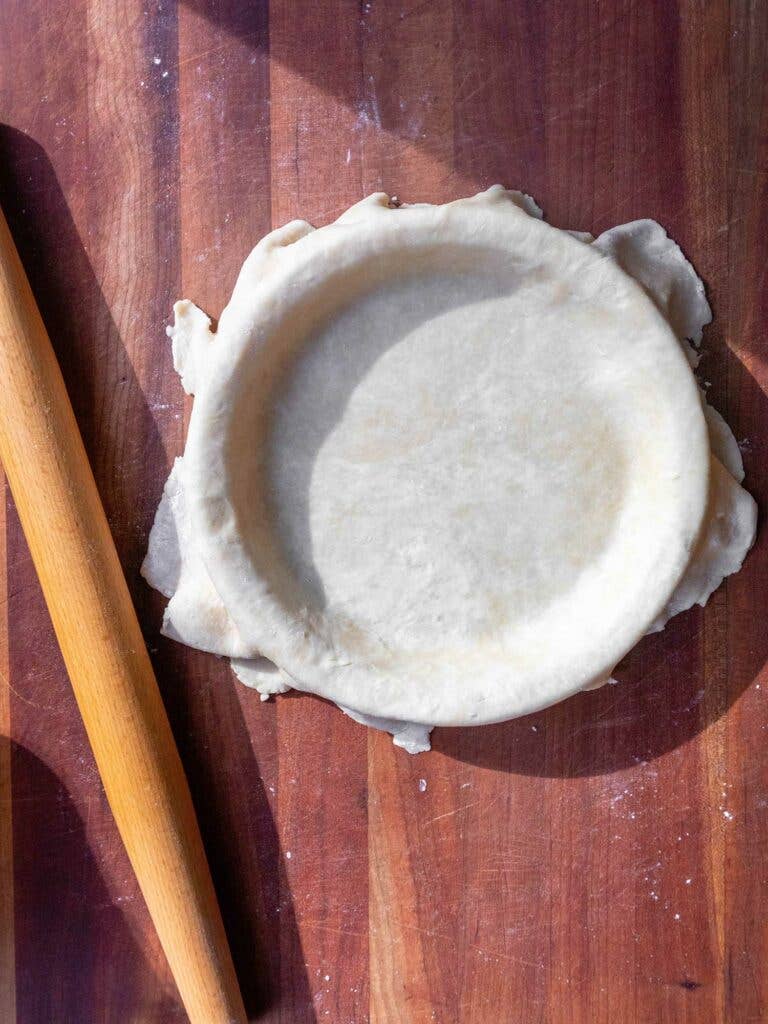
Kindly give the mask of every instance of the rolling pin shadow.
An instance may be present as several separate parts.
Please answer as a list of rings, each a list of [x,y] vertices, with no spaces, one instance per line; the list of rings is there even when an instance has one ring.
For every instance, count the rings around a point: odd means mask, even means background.
[[[0,217],[0,455],[110,805],[189,1018],[195,1024],[242,1024],[246,1018],[189,791],[153,671],[64,382],[4,216]]]

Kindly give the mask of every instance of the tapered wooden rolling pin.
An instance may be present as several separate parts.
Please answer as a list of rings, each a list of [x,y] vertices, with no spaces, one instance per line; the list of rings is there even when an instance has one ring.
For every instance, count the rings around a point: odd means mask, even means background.
[[[147,652],[60,370],[4,217],[0,211],[0,454],[109,802],[191,1023],[199,1024],[243,1024],[246,1018],[187,783]]]

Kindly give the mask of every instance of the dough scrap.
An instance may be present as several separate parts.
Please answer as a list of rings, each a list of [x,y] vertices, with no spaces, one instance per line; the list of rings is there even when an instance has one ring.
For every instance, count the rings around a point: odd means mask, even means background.
[[[724,579],[740,569],[746,554],[754,542],[757,522],[757,509],[754,500],[713,454],[708,509],[704,528],[686,572],[665,607],[649,629],[649,634],[663,629],[670,618],[698,604],[703,606]]]
[[[388,732],[392,735],[394,744],[412,754],[426,752],[431,748],[430,739],[431,727],[417,723],[403,722],[360,713],[348,707],[338,705],[341,711],[358,723],[381,731]]]
[[[708,404],[702,394],[703,409],[707,425],[712,453],[738,483],[742,483],[745,476],[742,454],[737,441],[730,428],[721,414]]]
[[[247,686],[257,690],[261,696],[261,700],[267,700],[271,696],[288,692],[292,687],[290,677],[266,658],[259,657],[249,659],[231,658],[231,666],[236,677]]]
[[[439,697],[414,702],[406,685],[408,680],[408,644],[420,631],[426,637],[434,635],[437,643],[444,626],[437,620],[425,630],[424,622],[417,617],[434,588],[439,590],[446,567],[436,565],[430,570],[430,555],[423,547],[402,546],[406,568],[426,572],[420,607],[413,610],[387,597],[397,598],[397,586],[382,587],[388,592],[372,610],[387,613],[382,622],[400,622],[393,636],[403,649],[393,653],[383,638],[378,638],[375,619],[356,623],[344,603],[346,586],[357,587],[355,558],[345,569],[345,549],[349,549],[350,526],[353,534],[369,513],[360,505],[354,489],[355,474],[366,474],[371,464],[381,467],[378,476],[366,477],[366,495],[374,494],[377,502],[397,493],[388,485],[377,492],[377,478],[385,479],[393,464],[398,464],[400,439],[406,435],[410,444],[433,446],[438,455],[450,430],[445,411],[434,425],[429,424],[429,403],[413,412],[392,406],[395,424],[405,420],[409,433],[377,429],[375,421],[363,429],[368,414],[364,387],[352,392],[341,417],[349,416],[357,424],[345,437],[331,421],[329,437],[342,447],[330,450],[329,461],[323,462],[323,447],[317,453],[310,448],[305,460],[313,505],[294,519],[290,529],[304,531],[302,515],[309,516],[310,530],[318,511],[327,517],[340,514],[333,507],[335,499],[311,489],[312,474],[320,463],[330,479],[346,484],[352,504],[344,507],[341,521],[345,528],[336,536],[324,523],[324,533],[313,536],[313,546],[319,545],[327,575],[310,578],[317,573],[310,563],[301,563],[301,551],[294,562],[302,586],[315,593],[286,632],[283,622],[271,629],[294,638],[290,642],[296,650],[304,650],[297,662],[322,677],[344,678],[356,672],[356,679],[372,679],[371,693],[363,695],[358,684],[338,687],[328,693],[300,671],[288,673],[262,655],[276,650],[269,623],[259,622],[263,643],[256,643],[252,632],[253,619],[245,614],[242,600],[223,600],[221,587],[230,585],[216,557],[211,557],[211,545],[206,549],[206,519],[214,505],[216,544],[228,555],[229,547],[242,539],[238,536],[237,517],[246,509],[252,514],[253,480],[247,484],[252,489],[222,504],[220,498],[223,480],[235,496],[239,484],[236,474],[226,481],[227,470],[211,481],[201,472],[200,439],[210,432],[212,410],[226,420],[230,407],[212,402],[224,383],[236,397],[242,389],[241,378],[232,375],[231,364],[269,346],[270,315],[280,331],[280,317],[274,313],[282,300],[283,316],[294,319],[293,332],[319,340],[309,346],[307,359],[301,354],[293,374],[304,385],[312,385],[311,371],[320,369],[321,379],[332,389],[340,386],[333,376],[322,376],[330,366],[338,365],[338,352],[347,360],[358,356],[354,346],[356,324],[345,327],[344,304],[350,300],[342,286],[334,298],[342,310],[336,316],[334,332],[348,330],[340,347],[332,336],[322,336],[323,317],[331,316],[332,305],[320,315],[310,304],[301,305],[302,295],[312,291],[313,275],[322,276],[321,261],[324,244],[354,283],[355,260],[348,255],[356,240],[365,236],[366,244],[360,243],[360,260],[372,237],[385,253],[384,241],[391,243],[393,218],[401,218],[402,240],[400,241],[406,259],[412,259],[414,273],[425,273],[417,239],[445,232],[466,234],[475,230],[467,214],[475,212],[478,238],[502,223],[519,240],[520,252],[525,253],[530,292],[529,307],[547,324],[549,292],[542,292],[537,279],[543,273],[546,281],[546,263],[537,260],[552,255],[552,264],[562,267],[561,300],[574,330],[585,330],[580,319],[578,302],[595,305],[594,316],[610,318],[610,306],[599,305],[604,292],[615,294],[617,317],[638,316],[648,337],[660,335],[650,314],[620,272],[635,280],[665,318],[693,366],[697,359],[688,342],[699,345],[703,327],[712,318],[702,283],[677,245],[652,221],[640,221],[609,230],[592,242],[592,236],[584,232],[557,232],[545,225],[538,230],[545,233],[529,243],[526,222],[541,223],[542,214],[535,202],[523,193],[506,191],[499,186],[466,200],[434,208],[423,203],[393,209],[389,197],[382,193],[369,197],[348,210],[335,224],[317,231],[305,221],[294,221],[262,239],[243,265],[230,306],[223,313],[216,334],[211,331],[211,320],[188,300],[175,304],[175,324],[168,331],[173,343],[174,363],[187,393],[203,392],[204,400],[196,399],[187,451],[192,453],[191,480],[186,467],[187,456],[177,460],[168,479],[149,541],[149,550],[143,566],[145,579],[169,598],[163,623],[163,633],[198,648],[231,658],[233,669],[242,682],[257,689],[264,699],[294,687],[336,697],[341,710],[357,721],[393,733],[394,742],[412,753],[429,748],[429,733],[434,720],[444,724],[499,720],[483,706],[491,701],[491,693],[478,693],[459,715],[455,700],[450,710],[441,707]],[[662,628],[668,618],[696,603],[703,604],[725,576],[738,569],[755,536],[755,502],[739,484],[743,478],[741,453],[725,420],[699,396],[701,424],[697,423],[693,405],[687,410],[692,439],[698,429],[707,438],[712,452],[708,491],[700,490],[700,497],[690,497],[692,519],[699,515],[699,523],[689,529],[687,539],[668,577],[678,579],[645,632]],[[447,332],[473,327],[461,310],[471,309],[471,317],[485,317],[490,335],[500,322],[493,305],[504,301],[504,291],[486,279],[493,275],[490,263],[472,280],[468,268],[425,269],[437,276],[434,290],[422,289],[422,304],[428,314],[428,325],[445,318]],[[279,397],[273,419],[280,421],[281,407],[299,415],[284,417],[282,440],[293,454],[287,461],[287,469],[278,463],[270,487],[295,498],[291,474],[298,454],[300,462],[307,433],[318,425],[312,418],[317,414],[275,377]],[[464,584],[460,575],[450,585],[456,595],[449,605],[454,615],[470,609],[463,628],[468,639],[482,635],[483,622],[490,622],[488,604],[474,607],[474,590],[468,589],[462,598],[462,587],[475,587],[488,578],[467,576]],[[599,673],[581,680],[581,685],[554,687],[545,694],[524,693],[514,715],[563,697],[579,689],[592,689],[607,682],[617,658],[606,657]],[[410,689],[429,683],[435,672],[458,681],[479,668],[469,648],[463,650],[464,665],[448,665],[439,650],[425,660],[420,672],[411,675]],[[402,295],[402,308],[409,309],[412,291],[395,276],[382,294],[359,297],[371,324],[386,317]],[[251,592],[257,607],[264,601],[264,621],[271,603],[278,605],[297,601],[296,578],[266,578]],[[493,370],[477,360],[485,350],[469,329],[465,357],[475,358],[472,373],[477,374],[478,388],[466,392],[480,410],[484,396],[493,390]],[[403,379],[406,368],[419,364],[393,361],[393,353],[384,349],[376,357],[371,376],[377,373],[385,385],[384,398]],[[409,722],[389,714],[372,714],[374,708],[418,706],[418,722]],[[518,651],[507,672],[535,673],[525,651]],[[585,262],[580,276],[572,269],[579,264],[581,248],[598,251],[606,262]],[[396,671],[402,672],[402,683],[385,674],[376,682],[381,660],[389,658]],[[590,379],[579,377],[579,366],[573,363],[572,395],[580,394],[579,389],[589,389]],[[356,595],[357,606],[364,609],[366,593],[376,584],[376,575],[363,577],[364,590]],[[461,296],[457,313],[442,308],[448,289]],[[500,435],[497,462],[492,464],[501,467],[513,456]],[[240,423],[230,422],[230,450],[245,443],[239,440]],[[576,584],[594,570],[589,562],[576,564]],[[336,361],[311,363],[324,344]],[[536,590],[555,603],[559,598],[547,591],[546,579],[537,579]],[[279,539],[299,549],[306,540],[285,534]],[[565,406],[578,405],[577,397],[561,402],[559,412],[567,418],[570,412]],[[613,425],[604,427],[603,445],[621,422],[621,414]],[[346,232],[347,251],[342,250],[332,231]],[[574,238],[580,245],[572,251],[555,236]],[[593,554],[598,561],[606,541],[600,536]],[[424,330],[420,336],[420,345],[435,344]],[[313,244],[318,255],[307,260],[307,243]],[[576,406],[571,430],[576,430],[580,413]],[[331,277],[324,294],[331,295],[335,286]],[[262,519],[269,510],[267,506],[256,505]],[[465,478],[474,470],[470,461],[463,470]],[[444,359],[452,356],[450,346],[443,345]],[[368,662],[368,678],[357,661]],[[607,338],[617,336],[600,322]],[[449,369],[454,375],[462,373],[458,363]],[[572,295],[580,290],[581,297],[574,307]],[[411,236],[404,218],[413,218]],[[446,534],[446,542],[455,541],[455,532]],[[483,440],[497,443],[491,431]],[[381,566],[382,579],[387,579],[387,565]],[[550,459],[549,468],[557,470],[558,461]],[[544,558],[540,564],[551,571],[552,566]],[[386,406],[375,406],[379,418]],[[484,357],[499,358],[493,349]],[[191,487],[192,512],[186,490]],[[567,576],[568,566],[563,564],[559,571]],[[419,323],[408,328],[418,335]],[[690,496],[698,486],[692,478]],[[281,293],[275,282],[286,282]],[[508,373],[502,361],[498,373]],[[371,520],[371,525],[381,527],[381,520]],[[697,442],[689,441],[694,456]],[[261,570],[273,569],[266,561]],[[489,484],[479,490],[494,491]],[[570,541],[562,540],[567,553]],[[587,476],[593,467],[585,463]],[[538,471],[547,461],[542,456]],[[294,265],[303,259],[297,273]],[[445,451],[460,451],[459,445]],[[421,473],[430,463],[421,463]],[[273,372],[265,362],[266,374]]]
[[[257,652],[244,642],[213,585],[197,547],[188,511],[183,480],[183,458],[177,458],[166,483],[149,540],[148,551],[141,569],[142,574],[149,584],[170,599],[164,613],[162,634],[200,650],[232,658],[245,658],[257,656]]]
[[[171,340],[174,366],[181,379],[182,385],[187,394],[194,394],[199,376],[205,372],[204,366],[206,350],[213,337],[210,318],[189,300],[181,300],[174,304],[175,323],[165,330]]]
[[[701,342],[704,326],[712,321],[712,315],[703,283],[679,247],[656,221],[645,219],[628,223],[608,230],[595,239],[593,246],[612,258],[647,291],[683,345],[686,353],[693,366],[697,365],[698,355],[687,342],[697,348]]]

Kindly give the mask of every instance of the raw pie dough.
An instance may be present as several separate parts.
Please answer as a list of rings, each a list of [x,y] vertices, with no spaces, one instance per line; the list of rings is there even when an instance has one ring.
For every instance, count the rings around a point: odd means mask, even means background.
[[[727,424],[707,403],[694,378],[696,348],[711,314],[702,283],[678,247],[654,221],[637,221],[593,237],[550,227],[531,198],[498,187],[443,206],[397,206],[384,194],[373,195],[321,230],[297,220],[265,237],[248,257],[215,333],[207,316],[188,301],[177,302],[170,336],[184,389],[196,395],[184,456],[174,464],[155,520],[142,573],[169,598],[162,631],[187,644],[231,659],[236,676],[266,697],[293,687],[329,698],[357,720],[386,729],[409,751],[428,749],[431,726],[489,723],[525,714],[607,681],[615,665],[645,633],[662,628],[669,617],[706,600],[726,575],[737,571],[755,536],[756,504],[744,489],[741,453]]]

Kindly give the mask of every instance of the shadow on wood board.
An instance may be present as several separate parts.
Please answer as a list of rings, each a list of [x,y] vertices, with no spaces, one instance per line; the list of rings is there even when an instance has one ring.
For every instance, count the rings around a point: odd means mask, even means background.
[[[32,1024],[54,1021],[86,1021],[96,1019],[97,1006],[100,1020],[143,1020],[149,1008],[162,1020],[183,1022],[186,1018],[173,991],[168,991],[168,979],[158,980],[135,941],[121,908],[114,904],[89,845],[84,824],[64,784],[42,761],[24,748],[0,736],[0,744],[9,745],[14,804],[13,828],[16,980],[17,1020]],[[105,957],[96,940],[103,933],[109,933],[109,957]]]
[[[119,459],[112,434],[100,417],[111,417],[95,362],[100,359],[119,360],[121,393],[114,402],[131,402],[135,438],[147,466],[164,465],[165,454],[157,424],[142,392],[49,159],[41,146],[23,132],[0,124],[0,200],[59,361],[139,615],[147,636],[159,683],[186,770],[246,1006],[251,1015],[262,1014],[289,985],[293,1004],[302,1007],[303,1019],[315,1019],[292,903],[285,880],[276,828],[231,677],[216,689],[216,722],[192,723],[193,708],[199,705],[200,715],[210,714],[206,688],[216,671],[196,671],[196,667],[214,660],[157,637],[162,602],[138,576],[149,523],[136,521],[136,500],[123,492]],[[25,624],[25,633],[34,635],[37,621],[49,626],[39,587],[16,587],[9,596],[10,668],[15,687],[23,690],[25,681],[39,676],[41,656],[52,659],[52,671],[65,672],[57,649],[34,644],[12,627],[14,622]],[[10,555],[32,572],[18,521],[12,512],[8,523]],[[18,746],[13,795],[38,784],[26,776],[35,759]],[[223,747],[239,781],[234,797],[232,778],[210,754],[209,744]],[[81,857],[95,863],[107,850],[89,850],[81,827]],[[25,1019],[81,1019],[75,1011]],[[160,493],[142,496],[142,506],[152,512]],[[78,985],[88,985],[89,965],[80,970]],[[149,473],[147,486],[158,488],[158,473]],[[25,906],[17,912],[21,928],[27,927]],[[79,990],[72,980],[72,1000]]]

